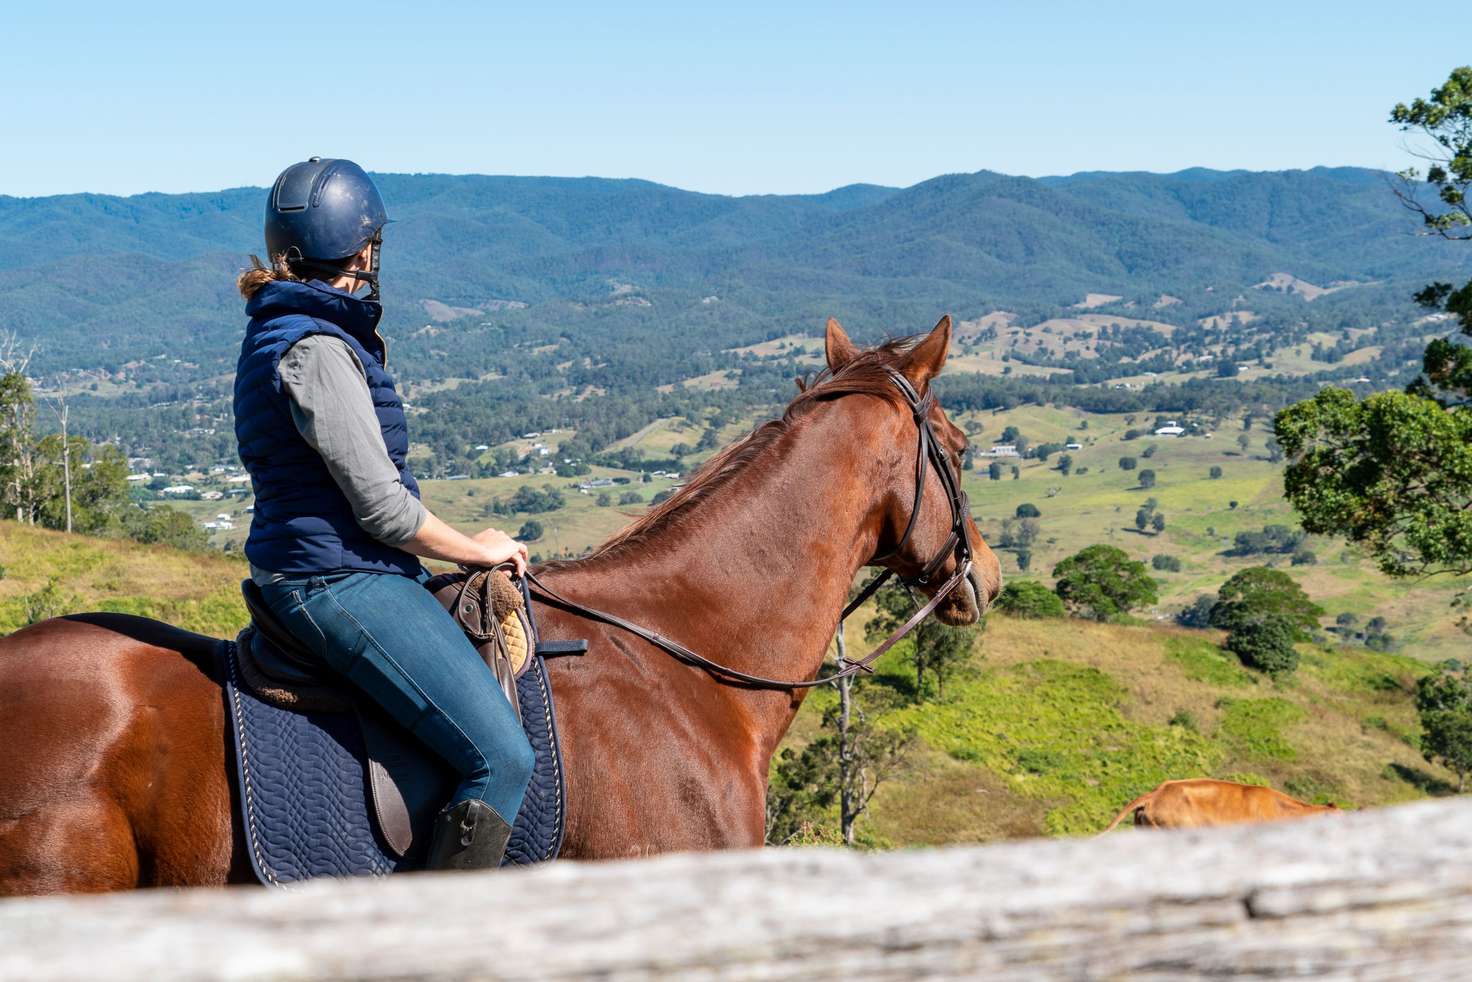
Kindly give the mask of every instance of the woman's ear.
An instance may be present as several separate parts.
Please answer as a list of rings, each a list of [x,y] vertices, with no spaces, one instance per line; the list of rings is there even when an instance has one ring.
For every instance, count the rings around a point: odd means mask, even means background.
[[[859,354],[859,350],[854,344],[836,319],[830,317],[826,323],[825,354],[829,370],[836,372],[851,361]]]
[[[951,335],[951,319],[949,314],[942,317],[933,330],[907,354],[901,370],[918,390],[941,372],[947,359]]]

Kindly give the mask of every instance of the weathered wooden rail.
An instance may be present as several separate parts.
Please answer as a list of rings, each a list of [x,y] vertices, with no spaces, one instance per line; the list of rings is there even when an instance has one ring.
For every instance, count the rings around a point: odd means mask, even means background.
[[[524,978],[689,976],[829,978],[943,976],[1002,978],[1243,978],[1309,976],[1424,979],[1472,977],[1472,800],[1427,803],[1277,825],[1182,833],[1127,831],[1096,840],[1040,841],[871,855],[807,849],[678,856],[604,864],[564,864],[500,875],[412,876],[382,882],[318,882],[289,893],[254,889],[173,891],[95,898],[49,898],[0,902],[0,979],[119,979]]]

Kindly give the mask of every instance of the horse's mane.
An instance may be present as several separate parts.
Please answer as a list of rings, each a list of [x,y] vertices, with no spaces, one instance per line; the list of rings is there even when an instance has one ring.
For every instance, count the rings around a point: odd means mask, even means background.
[[[889,373],[921,338],[898,338],[862,352],[836,371],[825,368],[809,381],[798,380],[799,394],[787,405],[781,418],[764,422],[744,438],[717,453],[668,499],[579,559],[553,561],[542,565],[542,569],[553,570],[609,557],[635,547],[678,523],[693,507],[727,485],[789,431],[794,422],[820,403],[847,394],[874,395],[899,405],[902,398]]]

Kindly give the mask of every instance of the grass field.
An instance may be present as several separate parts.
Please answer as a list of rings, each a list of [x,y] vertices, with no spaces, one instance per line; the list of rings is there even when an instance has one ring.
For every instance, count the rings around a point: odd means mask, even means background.
[[[1307,799],[1361,809],[1451,791],[1453,775],[1425,762],[1416,748],[1418,727],[1409,693],[1426,666],[1413,659],[1358,649],[1305,647],[1298,675],[1281,684],[1247,671],[1219,649],[1214,633],[1152,626],[1101,625],[1078,621],[1027,621],[992,615],[967,664],[938,701],[911,704],[913,681],[907,641],[884,658],[866,696],[881,727],[908,727],[918,735],[911,766],[880,788],[859,827],[862,840],[877,846],[929,845],[1039,835],[1085,835],[1100,831],[1125,803],[1167,779],[1204,776],[1270,785]],[[821,710],[836,697],[822,689],[803,708],[787,744],[799,747],[817,733]],[[857,616],[849,624],[850,653],[865,650]]]

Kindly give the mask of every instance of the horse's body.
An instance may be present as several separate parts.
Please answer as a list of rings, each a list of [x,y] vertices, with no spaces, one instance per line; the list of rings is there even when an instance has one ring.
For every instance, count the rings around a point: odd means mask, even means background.
[[[1135,826],[1159,828],[1197,828],[1233,824],[1282,820],[1336,812],[1336,805],[1316,805],[1301,801],[1272,788],[1211,779],[1185,779],[1164,782],[1152,791],[1130,802],[1104,831],[1111,831],[1133,812]]]
[[[785,417],[717,457],[685,490],[585,560],[548,566],[538,573],[557,593],[631,619],[746,673],[808,679],[818,673],[855,571],[898,539],[914,500],[915,421],[877,381],[876,370],[894,366],[922,387],[942,366],[950,337],[948,319],[921,343],[859,354],[832,322],[827,346],[832,377],[798,398]],[[145,619],[96,613],[46,621],[0,641],[0,894],[121,889],[144,885],[217,884],[252,881],[237,823],[223,701],[212,661],[215,641]],[[770,691],[723,683],[630,635],[540,604],[535,612],[544,637],[589,639],[588,654],[547,663],[562,725],[568,804],[565,858],[598,858],[761,845],[768,762],[801,703],[802,690]],[[951,623],[973,622],[1000,587],[999,565],[967,518],[976,571],[936,611]],[[888,566],[913,574],[946,537],[950,518],[933,488],[912,540]],[[956,454],[965,440],[936,409],[931,422],[946,448]]]

